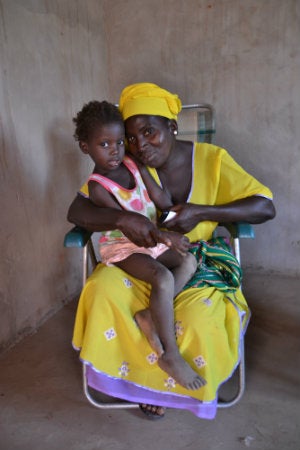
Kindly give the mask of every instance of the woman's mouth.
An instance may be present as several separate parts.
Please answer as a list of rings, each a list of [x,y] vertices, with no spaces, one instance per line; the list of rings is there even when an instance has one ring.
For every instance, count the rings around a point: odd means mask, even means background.
[[[143,163],[148,164],[155,158],[155,153],[151,152],[147,153],[143,153],[141,156],[141,160],[142,158]]]

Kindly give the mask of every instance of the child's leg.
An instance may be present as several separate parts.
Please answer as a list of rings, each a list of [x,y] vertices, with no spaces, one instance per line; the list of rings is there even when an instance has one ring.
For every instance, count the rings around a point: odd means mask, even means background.
[[[135,318],[138,324],[146,336],[151,346],[160,358],[164,350],[163,345],[160,339],[160,333],[157,327],[167,329],[174,331],[173,319],[173,306],[174,278],[169,270],[158,261],[147,255],[139,253],[135,253],[125,259],[114,264],[129,274],[150,284],[151,286],[150,302],[149,309],[137,312]],[[161,317],[159,325],[153,318],[153,313],[159,309],[157,314]]]
[[[188,389],[197,389],[206,383],[184,360],[179,353],[174,332],[174,315],[173,308],[174,286],[174,279],[172,273],[158,261],[144,254],[133,254],[126,259],[115,264],[116,265],[130,274],[151,284],[152,285],[149,308],[154,325],[153,336],[147,337],[151,346],[152,344],[156,352],[157,343],[153,343],[152,338],[156,331],[162,346],[158,351],[159,358],[158,362],[159,366],[179,383]],[[147,329],[144,331],[143,324],[141,320],[141,329],[147,334]],[[138,313],[136,317],[138,322]]]
[[[160,262],[165,266],[170,269],[173,274],[174,280],[174,297],[180,292],[185,285],[191,278],[194,274],[197,268],[197,262],[195,256],[188,252],[183,256],[176,251],[171,249],[160,255],[157,259]]]

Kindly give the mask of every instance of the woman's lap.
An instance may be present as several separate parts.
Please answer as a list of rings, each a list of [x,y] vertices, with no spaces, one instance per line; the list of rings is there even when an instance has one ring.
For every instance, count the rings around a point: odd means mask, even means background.
[[[147,284],[133,279],[118,268],[99,265],[87,282],[80,299],[74,329],[73,346],[81,349],[80,357],[89,367],[89,377],[93,386],[108,393],[118,392],[117,396],[128,400],[145,402],[152,398],[164,406],[176,407],[180,395],[186,397],[187,409],[197,410],[197,405],[204,401],[215,405],[218,387],[231,375],[238,361],[240,336],[242,332],[241,317],[248,308],[240,291],[235,299],[232,293],[226,297],[223,293],[212,288],[188,289],[179,294],[174,302],[175,324],[178,345],[181,353],[188,363],[207,380],[207,386],[195,391],[189,391],[174,383],[157,365],[156,356],[134,321],[135,312],[148,307],[149,289]],[[179,407],[185,407],[182,401]]]

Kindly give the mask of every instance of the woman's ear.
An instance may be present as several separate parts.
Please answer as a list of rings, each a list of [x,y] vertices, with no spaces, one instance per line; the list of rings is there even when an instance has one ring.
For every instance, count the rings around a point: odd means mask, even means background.
[[[79,142],[79,146],[82,152],[86,154],[88,154],[88,144],[86,142],[80,141]]]
[[[169,128],[172,135],[177,135],[178,133],[178,126],[177,122],[173,119],[170,119],[169,124]]]

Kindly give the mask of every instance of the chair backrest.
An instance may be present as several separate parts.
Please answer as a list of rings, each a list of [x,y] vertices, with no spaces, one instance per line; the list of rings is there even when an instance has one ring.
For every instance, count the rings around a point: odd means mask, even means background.
[[[178,117],[178,124],[179,130],[178,135],[180,139],[185,140],[201,142],[205,142],[212,143],[214,135],[216,131],[215,118],[215,111],[212,105],[204,103],[199,104],[183,105],[180,113]]]

